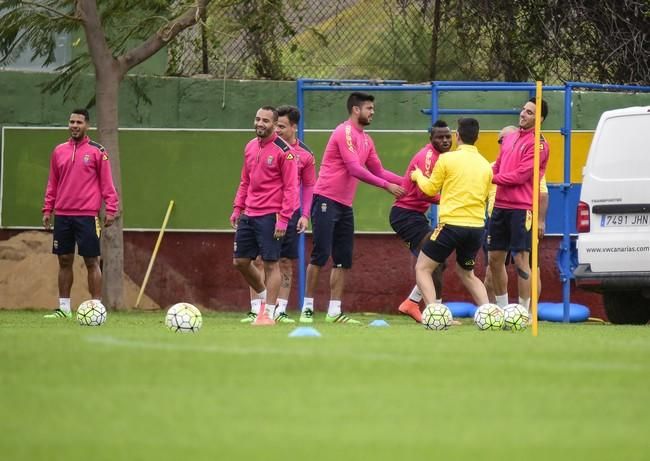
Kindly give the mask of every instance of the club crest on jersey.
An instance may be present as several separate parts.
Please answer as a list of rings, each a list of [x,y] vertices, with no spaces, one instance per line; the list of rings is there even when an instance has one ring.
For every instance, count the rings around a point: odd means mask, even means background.
[[[273,162],[273,156],[271,155],[270,154],[267,158],[267,165],[271,166]]]
[[[294,155],[291,154],[293,153],[289,153],[286,158],[288,160],[292,160],[294,159]]]
[[[87,165],[90,163],[90,154],[85,154],[83,158],[83,162],[86,166]]]
[[[102,155],[102,160],[106,161],[107,159],[108,161],[108,156],[105,154]]]

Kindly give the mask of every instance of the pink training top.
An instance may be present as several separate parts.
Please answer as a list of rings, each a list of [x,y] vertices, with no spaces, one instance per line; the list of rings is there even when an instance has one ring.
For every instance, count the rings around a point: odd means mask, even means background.
[[[501,147],[500,153],[493,167],[494,176],[492,182],[498,186],[495,201],[495,207],[509,209],[521,209],[528,210],[532,209],[534,154],[534,128],[526,130],[520,130],[505,136]],[[544,176],[550,153],[548,144],[542,136],[541,141],[539,162],[540,168],[539,174],[540,178]]]
[[[299,140],[290,147],[298,154],[298,173],[300,189],[300,199],[296,204],[295,209],[299,209],[302,202],[301,216],[309,218],[310,216],[311,205],[313,200],[313,191],[316,180],[315,165],[315,160],[312,151],[301,141]]]
[[[244,163],[242,169],[240,182],[234,202],[234,207],[237,214],[242,212],[251,217],[260,216],[272,213],[279,213],[276,223],[276,228],[286,230],[288,222],[296,208],[298,193],[298,178],[296,154],[284,140],[273,133],[270,137],[262,140],[256,137],[247,144],[244,151]]]
[[[416,183],[411,180],[411,174],[417,166],[423,172],[424,176],[429,177],[434,166],[441,154],[429,143],[423,148],[412,158],[402,179],[402,186],[406,191],[403,196],[395,200],[394,205],[395,206],[424,213],[432,203],[439,204],[440,195],[430,196],[423,193]]]
[[[119,200],[112,178],[110,162],[104,147],[85,136],[82,140],[76,141],[71,138],[65,143],[59,144],[52,152],[48,179],[42,212],[50,214],[54,211],[57,215],[66,216],[97,216],[100,209],[102,197],[106,205],[106,214],[117,215]]]
[[[359,180],[381,188],[386,188],[389,182],[401,186],[402,177],[384,169],[376,152],[373,141],[368,134],[354,126],[352,122],[348,120],[338,125],[332,134],[326,146],[317,181],[313,193],[321,195],[345,205],[352,206]]]

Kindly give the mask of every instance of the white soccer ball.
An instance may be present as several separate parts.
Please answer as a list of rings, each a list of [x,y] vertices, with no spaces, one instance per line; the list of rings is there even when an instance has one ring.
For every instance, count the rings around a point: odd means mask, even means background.
[[[107,315],[106,309],[99,300],[94,299],[92,300],[87,300],[80,304],[77,310],[76,317],[80,325],[85,326],[97,326],[101,325],[105,322]]]
[[[191,304],[183,302],[181,302],[170,307],[166,315],[165,324],[171,331],[183,333],[195,333],[199,331],[202,325],[202,315],[198,308]]]
[[[474,317],[474,322],[480,330],[498,330],[502,329],[504,322],[504,314],[502,309],[495,304],[485,304],[477,308]]]
[[[443,304],[428,304],[422,313],[422,323],[425,329],[434,330],[444,330],[448,329],[452,322],[453,318],[452,314],[449,308]]]
[[[527,309],[523,306],[519,304],[509,304],[504,309],[504,324],[503,328],[506,330],[515,331],[521,331],[526,329],[528,325],[530,316]]]

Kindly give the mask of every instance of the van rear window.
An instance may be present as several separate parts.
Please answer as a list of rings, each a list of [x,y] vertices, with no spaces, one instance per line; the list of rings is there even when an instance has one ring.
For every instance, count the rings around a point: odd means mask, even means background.
[[[590,168],[594,176],[611,179],[639,179],[643,178],[650,179],[650,112],[649,114],[631,115],[610,118],[603,124],[595,151],[590,152]]]

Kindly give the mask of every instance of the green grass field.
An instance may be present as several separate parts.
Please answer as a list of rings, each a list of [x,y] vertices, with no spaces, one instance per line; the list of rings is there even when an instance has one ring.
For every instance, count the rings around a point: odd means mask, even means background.
[[[71,321],[45,321],[40,312],[0,311],[0,453],[3,460],[408,460],[507,460],[648,460],[650,416],[650,328],[591,324],[570,325],[541,323],[539,333],[480,332],[469,324],[444,332],[426,331],[406,319],[386,316],[391,328],[375,328],[315,323],[322,338],[288,338],[291,327],[256,328],[239,324],[239,314],[204,314],[203,329],[196,335],[173,334],[164,328],[162,313],[111,313],[102,327],[81,327]]]

